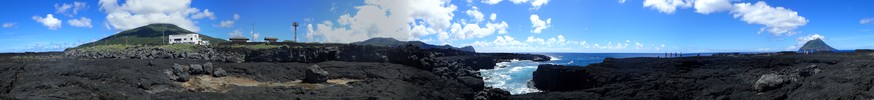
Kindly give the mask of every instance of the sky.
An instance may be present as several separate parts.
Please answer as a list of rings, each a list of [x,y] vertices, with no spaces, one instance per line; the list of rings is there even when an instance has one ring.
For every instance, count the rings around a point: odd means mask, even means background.
[[[733,52],[758,52],[795,51],[808,40],[821,39],[834,48],[843,50],[864,49],[874,49],[874,5],[872,0],[450,0],[251,0],[26,0],[0,4],[0,52],[29,52],[62,51],[66,48],[98,40],[121,31],[155,23],[170,23],[198,33],[225,39],[236,36],[264,38],[268,36],[277,37],[281,40],[291,40],[294,36],[293,22],[299,22],[297,29],[299,42],[349,43],[376,37],[389,37],[407,41],[421,41],[432,44],[475,47],[478,52],[561,52],[594,53]]]

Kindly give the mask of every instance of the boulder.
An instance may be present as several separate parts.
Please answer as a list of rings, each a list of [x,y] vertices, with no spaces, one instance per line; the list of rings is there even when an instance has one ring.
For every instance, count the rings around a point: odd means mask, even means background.
[[[164,70],[164,72],[166,75],[167,76],[168,76],[170,80],[178,80],[179,76],[178,76],[172,71],[168,70]]]
[[[323,70],[317,65],[313,65],[307,69],[305,75],[305,79],[302,81],[305,83],[319,83],[326,82],[327,80],[327,78],[328,72]]]
[[[222,77],[227,75],[227,72],[221,68],[215,68],[215,71],[212,72],[212,75],[215,77]]]
[[[555,65],[549,64],[538,65],[537,71],[536,69],[533,73],[532,83],[535,88],[545,91],[570,91],[591,88],[596,86],[597,82],[592,78],[590,78],[590,72],[589,72],[583,68],[585,67],[573,66]]]
[[[214,70],[214,65],[210,62],[208,62],[202,65],[203,67],[204,72],[206,72],[210,74],[212,74]]]
[[[181,82],[185,82],[189,80],[190,76],[190,74],[186,72],[179,72],[174,74],[179,77],[175,80]]]
[[[791,77],[785,75],[769,74],[765,74],[767,75],[763,75],[755,82],[754,89],[758,91],[766,91],[771,90],[782,87],[782,86],[791,82],[792,81]]]
[[[175,72],[186,72],[186,68],[183,66],[179,64],[175,64],[174,62],[173,68]]]
[[[205,72],[205,71],[202,65],[198,64],[192,64],[190,65],[191,71],[190,69],[191,74],[204,74]]]

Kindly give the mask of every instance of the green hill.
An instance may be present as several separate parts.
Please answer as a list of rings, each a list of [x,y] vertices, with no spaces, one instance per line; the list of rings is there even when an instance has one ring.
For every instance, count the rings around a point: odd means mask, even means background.
[[[195,33],[182,28],[172,24],[150,24],[145,26],[123,31],[118,33],[99,40],[94,42],[83,44],[75,48],[89,47],[101,45],[160,45],[167,44],[166,36],[176,34],[184,34]],[[223,39],[214,38],[206,35],[201,34],[200,37],[204,40],[208,41],[211,43],[228,42]],[[161,36],[163,31],[163,37]]]
[[[828,45],[823,41],[820,39],[814,39],[816,40],[811,40],[806,43],[800,48],[799,47],[799,52],[806,52],[804,51],[811,52],[824,52],[835,51],[837,50],[833,48]]]
[[[354,42],[350,44],[363,45],[383,46],[390,47],[394,47],[408,45],[412,45],[417,46],[422,49],[449,49],[465,51],[476,52],[474,48],[470,46],[467,46],[459,48],[453,47],[449,45],[442,45],[442,46],[427,44],[423,42],[419,41],[400,41],[393,38],[376,37],[364,41]]]

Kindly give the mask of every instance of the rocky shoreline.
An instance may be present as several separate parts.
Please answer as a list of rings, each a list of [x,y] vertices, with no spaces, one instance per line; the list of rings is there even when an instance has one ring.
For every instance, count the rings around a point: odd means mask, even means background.
[[[221,47],[199,47],[193,51],[180,51],[151,48],[132,48],[118,52],[97,52],[69,50],[63,53],[42,53],[2,54],[0,73],[5,80],[0,82],[3,91],[0,96],[5,99],[123,99],[136,98],[159,99],[197,99],[220,98],[255,99],[363,99],[490,99],[508,98],[506,91],[484,87],[483,81],[477,69],[493,69],[496,63],[513,59],[524,60],[549,61],[549,57],[541,55],[504,53],[480,53],[443,49],[419,49],[413,46],[385,47],[362,45],[321,44],[319,45],[301,45],[267,49],[248,49]]]
[[[874,75],[870,70],[874,70],[874,53],[866,52],[830,53],[826,52],[805,54],[788,52],[757,54],[716,54],[709,56],[666,58],[643,57],[618,59],[608,58],[601,63],[584,66],[542,65],[533,73],[532,86],[545,92],[515,95],[503,90],[484,86],[477,69],[494,69],[496,63],[515,59],[520,60],[549,61],[549,57],[541,55],[502,53],[479,53],[442,49],[420,49],[413,46],[385,47],[361,45],[347,45],[329,44],[254,50],[248,49],[213,47],[204,54],[233,53],[241,61],[227,61],[182,57],[167,57],[149,56],[153,53],[131,53],[119,58],[115,56],[89,56],[92,54],[75,51],[46,53],[0,54],[0,77],[10,80],[0,80],[0,99],[126,99],[135,98],[158,99],[203,99],[218,98],[241,99],[487,99],[495,100],[512,99],[718,99],[722,100],[739,99],[874,99],[874,78],[868,77]],[[142,51],[133,50],[132,52],[153,52],[148,50]]]
[[[748,100],[775,99],[852,99],[856,100],[874,98],[874,78],[868,76],[873,76],[874,64],[874,53],[831,53],[823,52],[806,54],[800,53],[734,54],[703,57],[663,58],[642,58],[608,59],[601,63],[584,66],[540,65],[534,74],[533,81],[535,87],[548,92],[524,94],[511,96],[512,99],[673,99],[677,100],[694,99],[708,99],[729,100],[733,99]]]

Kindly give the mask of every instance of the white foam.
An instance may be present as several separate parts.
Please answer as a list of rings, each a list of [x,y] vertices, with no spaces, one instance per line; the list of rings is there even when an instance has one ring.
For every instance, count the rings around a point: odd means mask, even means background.
[[[549,56],[551,61],[560,60],[562,59],[557,56]]]

